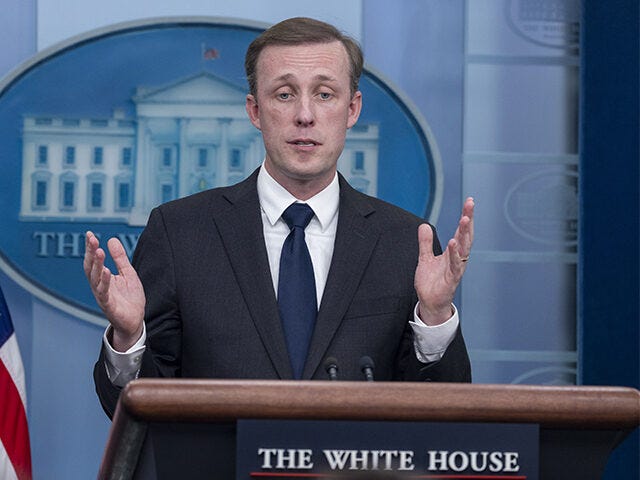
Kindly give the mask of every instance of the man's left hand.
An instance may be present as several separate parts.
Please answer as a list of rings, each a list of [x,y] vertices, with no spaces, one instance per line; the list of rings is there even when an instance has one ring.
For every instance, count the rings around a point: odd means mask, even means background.
[[[435,256],[433,252],[433,230],[428,224],[421,224],[418,230],[419,257],[415,275],[414,285],[419,299],[419,316],[424,323],[430,326],[438,325],[448,320],[453,314],[452,302],[457,288],[460,282],[469,259],[473,238],[473,217],[474,203],[473,198],[469,197],[465,200],[458,226],[454,235],[449,241],[442,255]]]

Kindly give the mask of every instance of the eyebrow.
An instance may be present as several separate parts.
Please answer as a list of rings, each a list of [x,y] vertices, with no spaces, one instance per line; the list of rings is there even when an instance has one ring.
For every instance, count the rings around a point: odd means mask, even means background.
[[[314,77],[314,79],[320,81],[333,82],[337,81],[336,78],[327,75],[319,74]],[[282,81],[288,81],[294,78],[294,75],[290,73],[286,73],[273,80],[277,82]]]

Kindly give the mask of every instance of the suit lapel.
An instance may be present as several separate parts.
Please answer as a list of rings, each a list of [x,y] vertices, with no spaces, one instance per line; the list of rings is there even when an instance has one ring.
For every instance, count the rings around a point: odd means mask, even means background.
[[[257,172],[245,181],[225,192],[224,196],[228,204],[221,208],[216,209],[218,213],[214,217],[237,280],[256,328],[279,376],[286,379],[292,378],[292,373],[272,282],[265,243],[256,186]]]
[[[374,222],[367,218],[374,210],[370,203],[351,188],[340,175],[340,201],[338,223],[332,260],[308,355],[303,374],[304,379],[311,378],[323,360],[329,345],[340,325],[355,293],[379,237],[379,232]]]

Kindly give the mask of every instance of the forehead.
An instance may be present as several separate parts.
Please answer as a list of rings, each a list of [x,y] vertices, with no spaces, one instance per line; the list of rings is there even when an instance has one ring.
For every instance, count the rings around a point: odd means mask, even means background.
[[[290,78],[329,77],[339,81],[349,82],[350,72],[348,57],[345,47],[341,42],[335,41],[328,43],[315,43],[295,45],[270,45],[264,48],[258,58],[256,69],[258,83],[284,77]]]

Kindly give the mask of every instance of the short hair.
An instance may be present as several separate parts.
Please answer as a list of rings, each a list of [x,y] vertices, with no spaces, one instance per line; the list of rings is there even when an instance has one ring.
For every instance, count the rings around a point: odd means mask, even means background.
[[[245,68],[246,76],[249,86],[249,93],[255,96],[257,89],[257,78],[256,69],[259,56],[264,48],[271,45],[286,46],[321,43],[341,42],[347,53],[350,66],[350,88],[352,97],[358,89],[359,80],[363,69],[363,55],[360,46],[354,39],[340,31],[330,24],[306,17],[294,17],[274,25],[262,33],[249,45],[245,57]]]

